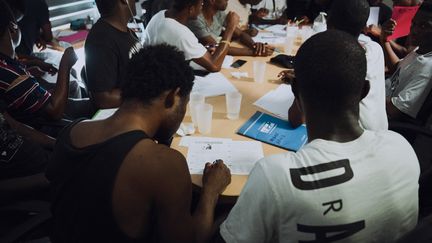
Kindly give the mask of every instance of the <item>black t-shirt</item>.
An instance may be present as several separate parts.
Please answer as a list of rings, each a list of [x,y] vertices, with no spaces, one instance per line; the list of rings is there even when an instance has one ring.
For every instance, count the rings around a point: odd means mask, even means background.
[[[101,18],[92,28],[85,42],[87,85],[89,90],[93,92],[103,92],[110,91],[115,88],[118,88],[126,76],[126,68],[132,52],[139,44],[138,40],[133,32],[123,32],[115,28],[103,20]]]
[[[17,54],[22,54],[29,55],[33,53],[33,47],[40,35],[40,31],[42,26],[49,23],[49,12],[48,7],[45,0],[25,0],[25,4],[26,10],[23,18],[18,24],[21,30],[22,34],[22,38],[21,43],[16,50]]]

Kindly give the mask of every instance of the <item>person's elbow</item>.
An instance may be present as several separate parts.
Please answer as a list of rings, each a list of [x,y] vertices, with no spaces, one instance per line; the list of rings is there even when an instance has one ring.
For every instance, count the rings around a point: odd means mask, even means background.
[[[53,103],[50,103],[45,107],[44,111],[46,115],[46,118],[50,120],[58,120],[62,119],[64,111],[64,109],[63,109],[59,106],[54,105]]]
[[[212,65],[212,66],[207,68],[208,71],[211,72],[217,72],[221,71],[221,66]]]

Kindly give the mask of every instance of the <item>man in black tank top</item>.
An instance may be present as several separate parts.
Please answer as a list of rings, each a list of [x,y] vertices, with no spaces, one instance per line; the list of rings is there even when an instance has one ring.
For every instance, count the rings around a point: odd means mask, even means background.
[[[143,48],[130,60],[127,77],[121,89],[122,95],[122,104],[115,114],[104,120],[77,121],[62,132],[58,139],[54,154],[54,158],[47,171],[47,175],[54,188],[53,214],[54,218],[54,232],[51,238],[53,242],[202,242],[208,241],[214,229],[214,209],[219,196],[230,182],[231,178],[229,169],[220,161],[205,166],[202,193],[195,211],[191,213],[192,184],[186,160],[181,153],[157,142],[170,138],[177,129],[184,117],[189,95],[193,85],[194,75],[183,54],[172,47],[164,45]]]

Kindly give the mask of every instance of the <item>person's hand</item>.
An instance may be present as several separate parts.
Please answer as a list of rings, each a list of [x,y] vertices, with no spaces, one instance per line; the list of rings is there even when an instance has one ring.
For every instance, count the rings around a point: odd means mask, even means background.
[[[244,32],[252,37],[258,36],[257,35],[259,31],[256,29],[252,27],[250,29],[249,27],[246,31],[245,29]]]
[[[391,19],[387,21],[382,25],[381,37],[380,35],[380,37],[382,42],[386,42],[388,37],[392,35],[395,29],[397,24],[395,20]]]
[[[229,169],[222,160],[217,160],[212,163],[206,163],[204,170],[203,177],[203,186],[204,190],[208,190],[211,193],[218,195],[220,195],[231,182],[231,174]]]
[[[46,41],[41,38],[40,38],[35,42],[37,49],[38,47],[39,51],[42,51],[46,49],[47,45]]]
[[[49,63],[47,63],[41,60],[37,60],[35,64],[35,66],[39,67],[42,71],[49,73],[51,75],[53,75],[57,73],[58,69],[51,64]]]
[[[232,11],[231,11],[227,14],[226,19],[226,21],[227,29],[232,30],[233,30],[239,25],[240,19],[239,15]]]
[[[381,27],[374,25],[370,25],[366,27],[365,28],[364,30],[365,34],[369,34],[375,37],[380,37],[381,35]]]
[[[277,77],[282,81],[285,83],[290,84],[293,82],[291,81],[295,79],[295,76],[294,69],[287,69],[289,70],[285,70],[279,73]]]
[[[266,17],[269,13],[269,10],[265,8],[259,8],[261,9],[257,10],[256,15],[257,17],[262,18]]]
[[[60,65],[67,65],[65,66],[69,69],[71,69],[73,65],[77,62],[78,59],[76,54],[73,48],[74,47],[70,47],[65,50],[60,62]]]
[[[269,56],[273,54],[275,48],[264,43],[256,42],[253,47],[254,55],[255,56]]]

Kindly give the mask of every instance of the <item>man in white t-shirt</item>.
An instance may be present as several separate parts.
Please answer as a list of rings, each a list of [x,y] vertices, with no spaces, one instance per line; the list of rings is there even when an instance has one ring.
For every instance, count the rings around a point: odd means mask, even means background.
[[[393,32],[396,24],[395,20],[391,20],[384,25],[381,37],[381,42],[383,46],[385,54],[387,58],[389,70],[393,72],[393,76],[386,81],[387,101],[387,112],[389,119],[396,120],[403,119],[407,117],[416,119],[419,112],[426,98],[431,91],[432,87],[432,2],[424,2],[420,7],[412,22],[411,31],[411,40],[413,45],[418,47],[404,58],[400,60],[391,47],[391,43],[387,39]],[[421,119],[428,119],[426,117]]]
[[[378,130],[388,130],[388,122],[386,113],[385,96],[385,70],[384,57],[382,49],[378,44],[374,42],[368,37],[360,34],[366,25],[370,9],[368,2],[365,0],[335,0],[330,8],[328,20],[328,28],[341,30],[346,32],[359,39],[359,42],[366,51],[367,67],[367,73],[366,78],[370,84],[370,90],[367,96],[360,102],[360,117],[359,122],[364,129],[377,131]],[[289,119],[295,125],[299,125],[305,121],[301,118],[301,114],[295,105],[290,108]]]
[[[240,17],[240,23],[239,27],[243,30],[244,30],[248,29],[249,17],[251,13],[251,5],[255,5],[261,2],[261,0],[229,0],[228,2],[227,11],[231,11],[237,13]]]
[[[306,117],[309,143],[297,152],[289,152],[265,157],[256,163],[238,200],[225,221],[220,227],[220,237],[226,242],[362,242],[393,242],[407,232],[415,227],[418,215],[418,189],[419,167],[416,155],[409,143],[400,135],[389,130],[377,131],[363,130],[358,122],[360,101],[368,93],[365,52],[356,39],[344,32],[336,30],[330,30],[315,35],[303,44],[296,57],[296,79],[293,83],[293,91]]]
[[[229,49],[234,31],[238,24],[240,18],[236,14],[231,12],[227,14],[226,21],[226,28],[219,45],[213,53],[210,53],[203,45],[199,43],[196,37],[186,25],[191,20],[196,19],[201,12],[203,0],[175,0],[172,7],[168,10],[163,10],[153,16],[146,28],[145,39],[144,45],[168,44],[176,47],[184,53],[186,60],[191,60],[200,65],[209,71],[214,72],[220,71],[224,59]]]

